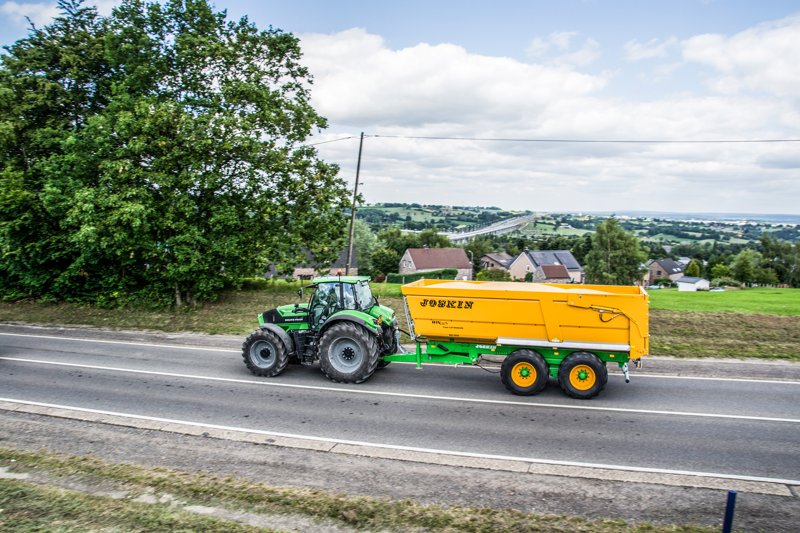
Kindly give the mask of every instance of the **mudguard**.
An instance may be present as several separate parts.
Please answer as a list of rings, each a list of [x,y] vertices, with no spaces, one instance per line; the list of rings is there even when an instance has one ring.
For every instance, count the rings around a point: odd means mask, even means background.
[[[274,324],[270,323],[265,323],[260,325],[260,329],[265,329],[276,333],[283,342],[287,350],[287,353],[291,354],[295,353],[295,346],[293,341],[286,331]]]

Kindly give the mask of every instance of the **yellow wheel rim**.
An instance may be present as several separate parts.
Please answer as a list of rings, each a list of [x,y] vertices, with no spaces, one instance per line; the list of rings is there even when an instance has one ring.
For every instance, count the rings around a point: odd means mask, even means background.
[[[580,364],[573,367],[569,374],[569,378],[571,386],[578,390],[585,391],[590,389],[597,383],[597,376],[595,371],[589,365]]]
[[[512,382],[519,387],[526,388],[531,386],[536,382],[537,374],[535,367],[530,362],[518,362],[512,367],[511,376]]]

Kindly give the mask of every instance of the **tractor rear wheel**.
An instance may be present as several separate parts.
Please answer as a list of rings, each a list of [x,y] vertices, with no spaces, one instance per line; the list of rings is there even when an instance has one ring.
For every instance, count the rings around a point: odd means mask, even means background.
[[[375,371],[379,362],[379,347],[376,337],[359,325],[351,322],[339,322],[331,326],[322,334],[319,345],[320,370],[333,382],[360,383],[369,379]]]
[[[503,361],[501,368],[501,382],[511,392],[518,395],[535,395],[542,391],[547,385],[549,374],[547,364],[540,354],[531,350],[518,350],[506,357]]]
[[[289,359],[285,345],[277,334],[268,330],[262,329],[254,332],[244,341],[242,348],[242,355],[247,368],[254,374],[259,376],[272,377],[279,375],[286,368]]]
[[[605,388],[608,378],[607,368],[603,362],[594,354],[587,352],[574,352],[565,358],[560,365],[558,379],[562,390],[571,397],[579,399],[589,399],[595,397]]]

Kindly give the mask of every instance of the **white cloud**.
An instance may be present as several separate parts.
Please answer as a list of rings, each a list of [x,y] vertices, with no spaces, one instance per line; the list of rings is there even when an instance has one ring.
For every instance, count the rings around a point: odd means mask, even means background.
[[[671,49],[676,47],[678,41],[676,37],[672,37],[662,41],[658,39],[652,39],[645,43],[641,43],[635,40],[628,41],[624,46],[625,58],[631,61],[637,61],[646,59],[663,58],[668,56]]]
[[[59,13],[56,3],[26,3],[22,4],[15,2],[6,2],[0,5],[0,12],[7,16],[17,24],[23,26],[28,26],[27,18],[37,26],[43,26],[51,22]]]
[[[541,59],[550,64],[581,66],[585,66],[595,61],[600,55],[600,44],[592,38],[585,39],[576,49],[572,47],[573,40],[579,35],[575,32],[553,32],[545,38],[538,37],[533,39],[526,50],[529,57],[536,59]]]
[[[334,34],[301,36],[306,63],[315,77],[312,105],[333,124],[318,140],[329,140],[366,131],[365,147],[361,171],[365,197],[370,202],[397,201],[500,206],[513,209],[589,211],[635,209],[689,211],[796,212],[800,189],[795,144],[690,144],[514,142],[393,138],[428,136],[531,139],[648,140],[758,139],[795,136],[800,129],[800,110],[794,98],[765,97],[754,94],[683,95],[635,102],[604,96],[607,76],[583,73],[576,67],[551,63],[531,64],[507,58],[472,54],[453,44],[422,44],[397,50],[388,47],[382,38],[359,28]],[[358,140],[320,145],[321,156],[342,166],[342,175],[353,180]],[[559,34],[548,41],[552,51],[569,50],[575,36]]]
[[[800,94],[800,16],[793,16],[784,19],[759,25],[731,36],[716,34],[706,34],[693,37],[683,42],[683,56],[686,61],[712,66],[718,75],[709,80],[709,87],[718,92],[732,94],[745,90],[759,91],[780,96],[790,96]]]
[[[38,27],[44,26],[52,22],[54,18],[60,15],[59,9],[56,2],[21,3],[9,1],[0,4],[0,13],[10,18],[16,24],[23,27],[28,27],[28,19]],[[109,15],[114,7],[120,4],[121,0],[96,0],[87,2],[86,5],[95,5],[101,15],[105,16]]]
[[[470,54],[462,47],[450,44],[422,44],[399,50],[389,50],[381,38],[358,28],[331,35],[306,35],[301,38],[307,64],[315,77],[314,103],[322,113],[337,122],[360,123],[399,127],[426,124],[449,125],[457,130],[459,125],[480,122],[485,117],[513,123],[524,117],[535,119],[557,93],[562,98],[589,94],[602,88],[607,81],[602,77],[578,73],[566,68],[527,64],[511,59]]]

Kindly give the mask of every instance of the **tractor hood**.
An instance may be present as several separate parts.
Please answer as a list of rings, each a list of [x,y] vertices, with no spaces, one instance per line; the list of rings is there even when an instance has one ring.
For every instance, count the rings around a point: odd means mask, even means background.
[[[372,307],[369,311],[370,315],[376,318],[380,318],[383,323],[389,325],[394,325],[396,317],[395,318],[395,313],[391,308],[378,304]]]

